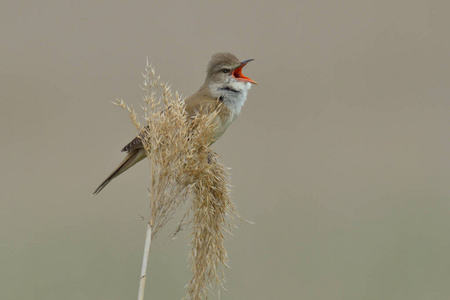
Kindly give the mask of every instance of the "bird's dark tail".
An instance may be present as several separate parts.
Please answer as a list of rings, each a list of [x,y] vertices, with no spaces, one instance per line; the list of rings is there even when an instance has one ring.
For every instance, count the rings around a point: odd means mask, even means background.
[[[138,148],[130,151],[125,158],[119,165],[101,184],[93,193],[93,195],[95,195],[99,193],[108,183],[121,174],[146,157],[145,151],[144,148]]]

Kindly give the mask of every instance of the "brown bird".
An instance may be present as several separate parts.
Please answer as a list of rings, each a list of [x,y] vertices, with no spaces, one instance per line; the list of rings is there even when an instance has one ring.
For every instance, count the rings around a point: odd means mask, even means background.
[[[215,120],[215,128],[210,139],[210,145],[221,137],[229,126],[238,116],[247,98],[247,92],[251,88],[251,84],[257,84],[256,82],[242,74],[242,68],[253,59],[246,60],[241,62],[236,56],[230,53],[216,53],[212,57],[207,67],[207,75],[204,83],[197,92],[189,97],[185,101],[185,107],[189,118],[200,112],[211,112],[218,109],[218,116]],[[140,138],[136,137],[122,149],[122,152],[127,152],[127,156],[119,165],[100,185],[93,194],[97,194],[113,179],[121,174],[146,157],[145,150]]]

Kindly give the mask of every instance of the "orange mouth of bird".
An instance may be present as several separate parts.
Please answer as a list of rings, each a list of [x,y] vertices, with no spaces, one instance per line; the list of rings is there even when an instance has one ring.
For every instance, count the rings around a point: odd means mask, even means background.
[[[242,62],[240,66],[239,66],[233,71],[232,75],[237,79],[241,81],[253,83],[251,84],[257,84],[256,82],[249,78],[243,75],[242,72],[243,67],[251,60],[247,60],[249,61]]]

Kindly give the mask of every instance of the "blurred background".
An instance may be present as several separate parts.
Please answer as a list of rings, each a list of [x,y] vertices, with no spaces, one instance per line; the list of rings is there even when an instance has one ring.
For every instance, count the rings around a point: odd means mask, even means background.
[[[450,299],[450,162],[449,153],[450,73],[449,2],[444,0],[244,1],[209,2],[205,1],[156,2],[150,1],[3,1],[0,5],[0,95],[1,99],[0,218],[0,298],[9,299],[136,299],[149,204],[146,189],[149,179],[149,163],[142,163],[118,178],[95,198],[90,194],[124,157],[120,150],[136,133],[126,113],[109,102],[119,97],[138,109],[141,98],[139,84],[147,56],[163,79],[186,96],[195,92],[203,82],[207,63],[214,52],[230,51],[242,59],[254,58],[243,73],[256,81],[240,117],[213,147],[232,170],[233,198],[241,215],[255,224],[238,223],[238,228],[227,240],[231,269],[226,271],[228,292],[223,292],[220,299]],[[167,238],[170,231],[158,238],[150,256],[146,299],[182,299],[191,272],[186,268],[190,242],[186,233],[174,241]]]

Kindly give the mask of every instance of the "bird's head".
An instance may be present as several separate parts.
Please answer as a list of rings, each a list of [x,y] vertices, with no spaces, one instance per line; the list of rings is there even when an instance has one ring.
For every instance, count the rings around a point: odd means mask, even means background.
[[[207,69],[207,73],[206,82],[210,87],[213,86],[217,88],[227,88],[238,91],[245,91],[249,89],[252,84],[257,84],[256,82],[242,74],[242,68],[249,62],[253,60],[252,59],[241,61],[234,55],[230,53],[217,53],[212,56],[211,60],[208,65]]]

